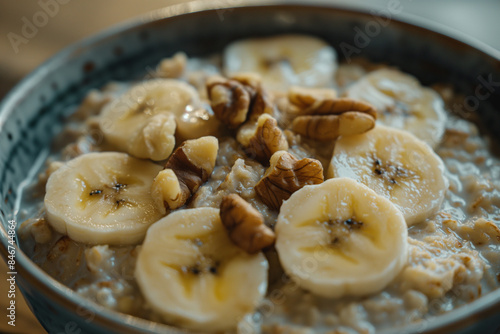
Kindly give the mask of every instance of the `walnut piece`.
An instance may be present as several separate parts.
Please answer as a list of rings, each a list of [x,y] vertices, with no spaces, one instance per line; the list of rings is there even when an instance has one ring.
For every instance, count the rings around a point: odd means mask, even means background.
[[[301,110],[300,115],[336,115],[351,111],[355,111],[368,114],[369,115],[376,119],[377,115],[377,111],[373,106],[368,103],[361,101],[349,98],[336,98],[332,99],[325,99],[317,101],[305,109]]]
[[[214,168],[218,150],[218,141],[215,137],[208,136],[197,139],[185,141],[169,158],[164,168],[155,178],[152,185],[152,195],[158,207],[163,211],[166,209],[175,209],[181,207],[197,191],[201,184],[207,181],[211,174]]]
[[[175,117],[172,113],[158,113],[143,122],[142,126],[138,126],[135,132],[130,134],[129,140],[127,145],[129,153],[136,157],[146,159],[148,158],[155,161],[161,161],[168,157],[171,153],[175,145],[176,122]]]
[[[254,254],[275,243],[275,234],[269,227],[264,224],[264,219],[261,213],[254,208],[247,202],[237,194],[231,194],[224,197],[220,206],[220,214],[221,220],[226,229],[231,240],[240,248],[250,254]]]
[[[164,78],[178,78],[182,77],[185,71],[186,66],[187,62],[187,58],[186,54],[182,52],[178,52],[170,58],[163,59],[159,64],[157,68],[157,73],[159,77]]]
[[[292,125],[293,131],[312,139],[317,140],[332,140],[342,135],[352,135],[364,133],[374,128],[375,124],[374,118],[367,114],[359,112],[346,112],[339,115],[322,115],[300,116],[294,119]]]
[[[278,127],[277,122],[273,117],[267,114],[260,115],[255,123],[246,124],[239,129],[237,136],[237,141],[244,147],[246,155],[258,161],[264,165],[268,165],[271,157],[275,152],[282,150],[288,150],[288,144],[285,136],[282,130]]]
[[[207,92],[214,113],[218,119],[229,127],[235,129],[245,122],[249,118],[255,120],[260,115],[264,113],[273,114],[274,108],[267,94],[260,85],[260,80],[257,76],[242,75],[242,74],[232,79],[226,79],[219,77],[212,77],[207,82]]]
[[[271,156],[270,166],[267,170],[262,179],[256,184],[255,189],[260,199],[269,207],[275,210],[279,210],[282,202],[288,199],[293,193],[306,185],[319,184],[323,182],[324,178],[322,165],[318,160],[307,158],[299,160],[289,153],[285,151],[278,151]]]
[[[236,128],[246,121],[248,111],[250,106],[251,98],[250,92],[248,90],[244,85],[234,80],[212,79],[207,82],[207,91],[214,113],[219,120],[231,128]]]
[[[31,234],[36,242],[37,243],[41,244],[48,243],[52,238],[52,230],[45,218],[41,218],[36,221],[36,222],[32,224],[30,230]]]
[[[251,97],[251,106],[247,118],[252,121],[256,121],[259,116],[263,114],[267,114],[274,115],[274,106],[269,96],[266,91],[262,88],[261,81],[261,77],[259,74],[251,72],[244,72],[242,73],[233,74],[231,77],[232,80],[235,80],[244,85],[250,93]]]
[[[292,86],[288,92],[288,99],[292,106],[300,109],[301,110],[305,109],[317,103],[326,99],[333,99],[337,98],[337,93],[334,89],[326,88],[309,88],[296,86]]]
[[[292,127],[293,131],[306,137],[316,140],[332,140],[342,135],[351,135],[360,134],[370,130],[374,127],[377,113],[374,107],[367,103],[349,98],[329,98],[312,100],[312,98],[308,98],[301,95],[297,96],[289,94],[289,99],[294,98],[300,102],[301,108],[295,103],[295,107],[300,109],[295,113],[299,116],[293,120]]]

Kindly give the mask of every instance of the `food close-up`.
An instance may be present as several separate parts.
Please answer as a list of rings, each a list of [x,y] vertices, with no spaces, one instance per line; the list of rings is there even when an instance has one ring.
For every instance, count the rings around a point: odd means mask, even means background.
[[[20,248],[44,271],[82,297],[110,310],[189,331],[208,333],[329,333],[334,334],[372,333],[427,322],[482,297],[500,286],[500,161],[490,146],[492,141],[473,119],[465,119],[452,111],[452,104],[463,98],[451,85],[435,82],[429,86],[397,67],[360,57],[342,62],[334,47],[323,39],[309,34],[277,34],[233,40],[218,52],[204,57],[193,56],[181,49],[166,55],[148,75],[126,81],[113,81],[93,89],[66,114],[63,129],[53,138],[51,152],[32,182],[25,188],[31,195],[22,197],[31,214],[18,229]]]

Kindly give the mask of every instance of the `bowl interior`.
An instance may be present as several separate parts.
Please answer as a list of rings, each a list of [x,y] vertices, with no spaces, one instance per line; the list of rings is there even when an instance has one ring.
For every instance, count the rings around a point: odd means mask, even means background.
[[[490,133],[500,139],[500,69],[499,55],[481,46],[477,48],[424,28],[409,24],[395,18],[394,14],[384,17],[376,17],[369,13],[310,5],[276,5],[224,8],[196,11],[201,6],[199,2],[196,6],[174,6],[151,15],[147,20],[112,29],[63,51],[43,65],[19,84],[5,99],[0,107],[0,219],[2,224],[1,237],[3,248],[7,245],[6,227],[8,219],[16,219],[18,223],[23,222],[15,202],[19,200],[19,186],[50,146],[51,139],[61,128],[65,117],[72,106],[78,104],[90,89],[100,87],[110,80],[128,80],[145,76],[154,68],[159,60],[178,51],[184,51],[190,56],[203,56],[218,52],[231,41],[244,37],[296,32],[316,35],[324,39],[336,48],[341,61],[348,61],[356,56],[366,57],[374,61],[387,63],[415,75],[425,84],[441,82],[453,84],[466,98],[454,110],[466,118],[478,115]],[[34,266],[30,260],[20,254],[17,265],[24,270],[23,289],[28,291],[34,280],[41,282],[42,298],[51,298],[55,295],[66,296],[56,300],[74,307],[81,301]],[[111,312],[96,315],[104,325],[116,329],[116,322],[124,323],[126,331],[167,331],[167,326],[156,327],[145,321],[126,319]],[[437,329],[459,319],[468,319],[467,310],[450,313],[442,322],[429,322],[425,328],[408,328],[407,332]],[[470,313],[500,305],[500,291],[495,291],[482,305],[468,307]]]

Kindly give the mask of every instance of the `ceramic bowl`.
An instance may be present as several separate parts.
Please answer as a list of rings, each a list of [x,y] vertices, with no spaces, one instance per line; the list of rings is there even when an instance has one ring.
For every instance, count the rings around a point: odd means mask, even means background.
[[[161,58],[182,50],[194,57],[221,51],[224,46],[237,38],[293,32],[317,35],[333,45],[341,58],[347,60],[355,56],[364,56],[374,61],[392,64],[416,76],[425,84],[437,82],[450,82],[467,98],[455,108],[469,116],[477,114],[500,143],[500,56],[498,52],[475,41],[438,26],[393,12],[388,8],[378,16],[363,11],[307,3],[285,5],[270,1],[237,0],[233,1],[197,2],[174,6],[156,11],[141,20],[114,28],[76,44],[59,53],[37,69],[14,88],[0,105],[0,251],[5,259],[11,250],[8,236],[9,220],[20,220],[18,203],[23,184],[33,167],[39,165],[54,134],[61,129],[61,124],[68,107],[79,102],[91,88],[99,87],[111,80],[125,80],[146,74]],[[16,259],[17,284],[36,316],[49,333],[177,333],[181,332],[168,326],[109,311],[79,297],[69,289],[48,276],[16,247]],[[495,333],[500,323],[500,290],[496,290],[467,305],[439,317],[426,319],[420,323],[404,328],[394,329],[393,333]]]

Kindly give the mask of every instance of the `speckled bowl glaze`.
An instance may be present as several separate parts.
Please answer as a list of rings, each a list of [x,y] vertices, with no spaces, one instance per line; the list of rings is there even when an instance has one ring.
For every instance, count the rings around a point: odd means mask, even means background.
[[[0,106],[0,251],[5,260],[8,254],[8,241],[7,228],[9,219],[19,219],[16,204],[20,191],[20,186],[37,160],[42,149],[50,144],[52,136],[60,129],[67,107],[79,102],[91,88],[99,87],[110,80],[124,80],[146,74],[161,58],[183,49],[188,55],[200,56],[220,51],[231,41],[243,37],[292,32],[308,33],[322,37],[336,48],[341,59],[361,55],[373,60],[399,66],[402,70],[414,74],[424,83],[450,82],[467,98],[455,108],[469,115],[477,113],[498,144],[500,137],[500,53],[475,41],[433,24],[402,15],[377,17],[367,11],[330,7],[324,4],[298,3],[283,5],[273,1],[231,1],[195,2],[161,9],[136,22],[113,28],[99,35],[81,42],[61,52],[41,66],[14,88]],[[49,333],[180,333],[180,331],[168,326],[109,311],[81,298],[46,274],[17,248],[16,259],[17,283],[36,316]],[[500,289],[467,305],[439,317],[426,319],[418,324],[389,331],[395,333],[500,333]],[[363,32],[367,38],[360,37],[359,31]],[[220,7],[222,3],[233,7]]]

